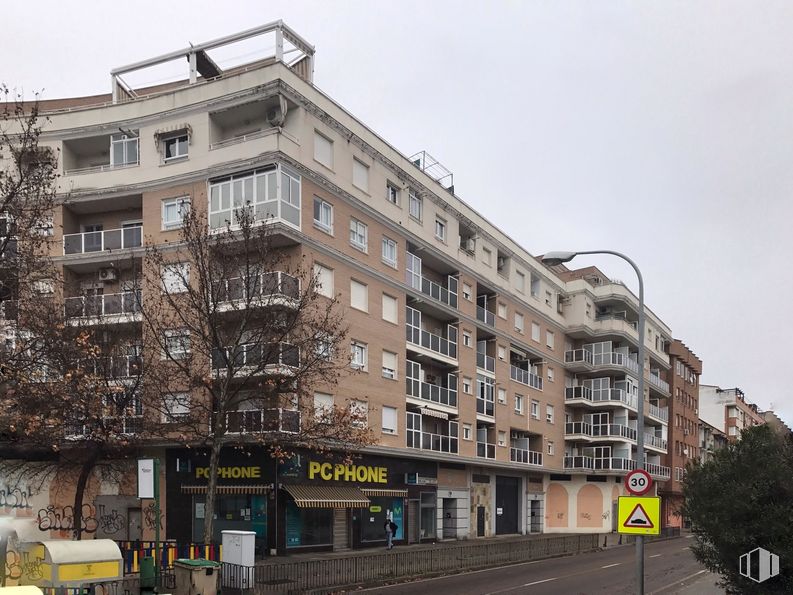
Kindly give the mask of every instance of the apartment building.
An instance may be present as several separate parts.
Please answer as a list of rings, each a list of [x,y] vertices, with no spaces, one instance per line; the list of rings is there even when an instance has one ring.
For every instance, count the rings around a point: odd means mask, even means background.
[[[702,362],[682,341],[675,339],[668,346],[671,367],[670,372],[670,388],[673,398],[669,399],[669,447],[663,463],[672,470],[671,478],[660,486],[658,493],[662,495],[664,507],[662,517],[664,526],[675,527],[683,526],[683,520],[679,513],[683,503],[682,486],[687,464],[700,458],[703,447],[700,437],[699,402],[699,379],[702,372]]]
[[[765,411],[761,414],[766,423],[777,432],[784,435],[790,435],[793,431],[774,411],[768,410],[770,411]]]
[[[330,393],[316,391],[315,405],[363,406],[378,441],[350,466],[308,451],[283,464],[274,464],[264,447],[250,457],[231,450],[222,454],[216,529],[253,528],[265,548],[273,552],[381,546],[386,515],[398,522],[397,543],[538,532],[607,532],[613,529],[623,476],[633,467],[637,440],[645,441],[646,467],[658,482],[668,480],[669,408],[672,396],[672,331],[648,309],[645,362],[638,362],[638,300],[627,287],[595,269],[548,269],[455,194],[452,173],[425,152],[406,157],[312,84],[315,50],[284,23],[278,22],[112,71],[112,91],[108,96],[46,101],[40,106],[49,118],[41,143],[61,152],[61,184],[68,197],[53,216],[55,253],[73,292],[65,298],[75,316],[96,316],[114,332],[129,334],[130,358],[142,357],[135,340],[141,332],[135,274],[147,244],[177,240],[183,206],[208,214],[209,233],[233,219],[233,206],[249,200],[289,253],[310,263],[324,293],[340,296],[349,328],[351,363],[359,372]],[[175,445],[155,452],[163,458],[164,536],[181,542],[199,540],[207,481],[205,456]],[[211,58],[214,48],[271,35],[274,57],[223,70]],[[134,89],[124,80],[129,74],[172,59],[189,66],[187,79],[155,88]],[[141,512],[127,486],[98,483],[90,489],[97,504],[112,498],[129,519]],[[645,435],[637,436],[637,402],[645,399]],[[136,533],[130,528],[96,535],[133,539],[150,533]],[[68,496],[41,494],[40,502],[69,502]],[[647,379],[645,395],[637,394],[639,373]]]
[[[699,432],[698,430],[700,449],[700,459],[703,463],[712,459],[716,451],[728,444],[727,436],[723,431],[700,419],[699,422]]]
[[[756,404],[747,401],[744,392],[739,388],[722,389],[714,385],[700,385],[700,418],[708,424],[718,429],[726,435],[731,442],[740,438],[740,432],[744,429],[765,423],[764,417]]]

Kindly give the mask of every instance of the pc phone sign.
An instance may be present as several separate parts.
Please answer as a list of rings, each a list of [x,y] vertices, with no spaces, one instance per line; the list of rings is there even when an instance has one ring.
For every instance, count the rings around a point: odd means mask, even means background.
[[[648,472],[642,469],[636,469],[627,474],[624,481],[624,485],[629,493],[635,496],[641,496],[649,492],[653,484],[652,478]]]

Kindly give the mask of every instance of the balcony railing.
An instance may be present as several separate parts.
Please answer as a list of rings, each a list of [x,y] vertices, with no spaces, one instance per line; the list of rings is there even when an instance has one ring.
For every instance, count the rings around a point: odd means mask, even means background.
[[[455,436],[437,434],[415,430],[407,430],[407,447],[448,453],[458,453],[458,438]]]
[[[67,318],[97,318],[116,315],[132,315],[140,313],[141,291],[129,291],[120,293],[100,295],[69,297],[65,298],[65,314]]]
[[[409,342],[453,359],[457,359],[457,343],[449,340],[443,337],[417,328],[406,324],[406,340]]]
[[[668,407],[659,407],[651,403],[648,406],[647,412],[650,416],[663,421],[666,422],[668,421]]]
[[[278,271],[273,271],[247,276],[233,277],[220,282],[217,288],[218,302],[247,301],[272,296],[282,296],[298,300],[300,296],[300,280],[292,275]]]
[[[476,311],[477,313],[477,320],[481,321],[488,325],[488,326],[495,327],[495,314],[481,306],[477,305]]]
[[[214,370],[224,370],[230,367],[237,370],[248,368],[262,369],[266,366],[274,366],[299,367],[299,347],[286,343],[274,344],[250,343],[232,347],[213,350],[212,363]]]
[[[665,450],[667,449],[667,441],[653,434],[644,433],[644,443],[645,445]]]
[[[579,435],[592,436],[592,428],[591,424],[584,422],[567,422],[565,425],[565,435]]]
[[[406,392],[408,396],[452,407],[457,407],[457,390],[425,382],[412,378],[406,378]]]
[[[83,369],[85,373],[104,378],[113,378],[117,379],[135,377],[141,375],[143,370],[143,360],[142,356],[131,355],[129,356],[109,356],[92,360],[87,360],[83,362]]]
[[[638,322],[629,320],[625,317],[627,316],[623,313],[606,313],[602,314],[598,314],[594,317],[596,321],[613,320],[618,320],[623,321],[631,326],[634,330],[638,331]]]
[[[608,353],[593,354],[593,365],[596,367],[600,366],[609,367],[615,366],[624,368],[630,371],[638,374],[639,370],[639,363],[623,353],[613,352],[606,352]]]
[[[510,378],[513,380],[538,390],[543,390],[543,379],[538,375],[532,373],[517,366],[511,365],[510,368]]]
[[[665,381],[658,376],[651,373],[648,377],[649,384],[650,384],[658,388],[662,391],[669,393],[670,391],[669,383]]]
[[[485,370],[492,373],[495,373],[495,358],[480,352],[477,352],[476,357],[477,367]]]
[[[592,401],[592,391],[590,387],[584,386],[576,386],[572,387],[566,387],[565,392],[565,400],[577,401],[581,400]]]
[[[576,386],[565,388],[565,399],[568,401],[588,401],[594,403],[612,403],[615,405],[620,404],[635,409],[638,402],[636,396],[628,394],[625,390],[613,388],[593,390],[587,386]]]
[[[477,456],[482,458],[495,459],[495,445],[490,443],[482,442],[477,442]]]
[[[139,434],[143,428],[144,416],[122,416],[120,417],[108,417],[103,419],[101,426],[97,425],[96,430],[104,434],[109,432],[121,435],[132,435]],[[89,436],[92,430],[85,424],[79,422],[67,423],[65,432],[67,438],[78,439]]]
[[[514,462],[518,462],[531,465],[542,466],[543,453],[519,448],[511,447],[510,450],[510,460]]]
[[[594,467],[594,461],[592,457],[584,456],[565,456],[563,464],[565,469],[587,469],[592,470]]]
[[[452,291],[436,282],[425,277],[416,275],[412,270],[407,270],[407,284],[422,293],[440,302],[448,305],[454,308],[458,308],[458,297],[456,290]]]
[[[64,255],[100,252],[104,251],[134,248],[142,246],[142,226],[136,226],[117,229],[63,235]]]
[[[668,467],[653,463],[645,463],[644,468],[647,471],[652,475],[667,478],[667,479],[671,477],[671,472],[670,467]]]
[[[477,413],[488,416],[494,416],[494,402],[484,399],[477,397]]]
[[[603,458],[593,458],[594,470],[628,471],[635,469],[636,465],[635,461],[631,459],[614,457],[605,457]]]
[[[242,410],[228,412],[224,415],[227,434],[256,434],[272,432],[293,433],[300,433],[300,412],[296,410],[277,408],[270,408],[266,409]]]
[[[581,363],[592,366],[593,362],[593,355],[591,351],[583,349],[578,349],[574,350],[569,350],[565,352],[565,363]]]
[[[595,438],[609,438],[626,439],[635,441],[637,438],[637,431],[630,427],[619,424],[592,424],[592,436]]]

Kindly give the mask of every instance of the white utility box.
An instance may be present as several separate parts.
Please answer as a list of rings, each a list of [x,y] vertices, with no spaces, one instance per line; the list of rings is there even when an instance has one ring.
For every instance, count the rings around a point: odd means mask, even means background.
[[[222,561],[224,565],[222,576],[222,586],[239,589],[250,589],[254,587],[255,544],[256,532],[226,530],[222,532]]]

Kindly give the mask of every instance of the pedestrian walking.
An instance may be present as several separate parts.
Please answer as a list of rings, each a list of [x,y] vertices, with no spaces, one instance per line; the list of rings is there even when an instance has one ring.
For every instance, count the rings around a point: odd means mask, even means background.
[[[390,519],[386,518],[384,525],[384,529],[388,546],[385,548],[389,550],[393,548],[393,538],[394,532],[392,529],[392,522]]]

